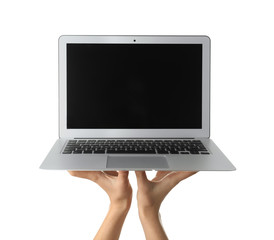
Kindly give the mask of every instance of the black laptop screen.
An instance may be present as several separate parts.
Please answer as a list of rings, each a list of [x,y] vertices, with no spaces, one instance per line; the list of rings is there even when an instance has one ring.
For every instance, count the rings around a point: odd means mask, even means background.
[[[67,44],[67,129],[74,129],[172,129],[176,128],[183,129],[201,129],[202,125],[202,44]]]

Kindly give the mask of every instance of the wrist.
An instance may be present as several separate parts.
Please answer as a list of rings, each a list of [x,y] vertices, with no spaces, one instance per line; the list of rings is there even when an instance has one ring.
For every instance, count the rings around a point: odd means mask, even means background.
[[[113,204],[113,201],[110,205],[109,210],[114,212],[121,213],[127,213],[129,211],[131,204],[131,202],[114,202]]]
[[[163,228],[161,218],[159,211],[160,210],[150,209],[140,209],[139,211],[139,215],[141,223],[145,233],[146,239],[157,240],[167,240],[168,238]]]
[[[141,221],[143,220],[156,221],[160,220],[159,215],[160,217],[159,212],[159,208],[157,207],[143,207],[142,209],[142,207],[138,209],[139,216]]]

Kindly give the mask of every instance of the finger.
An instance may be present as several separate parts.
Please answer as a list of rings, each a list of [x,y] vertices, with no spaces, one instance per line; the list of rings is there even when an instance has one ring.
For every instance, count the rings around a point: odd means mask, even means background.
[[[173,172],[171,171],[159,171],[155,174],[157,175],[150,181],[160,181],[165,177],[171,173]]]
[[[94,175],[94,177],[92,181],[93,181],[97,184],[107,192],[107,190],[111,184],[111,179],[116,178],[117,177],[110,174],[109,174],[106,172],[102,171],[96,175]]]
[[[118,174],[118,179],[120,179],[124,180],[128,179],[129,172],[127,171],[119,171]]]
[[[100,184],[106,180],[105,174],[101,171],[73,171],[73,176],[74,176],[82,178],[88,179],[100,185]]]
[[[105,173],[112,176],[118,176],[118,172],[116,171],[104,171],[104,173]]]
[[[177,184],[183,180],[184,180],[197,173],[198,172],[190,171],[180,171],[178,172],[174,172],[174,173],[167,176],[163,181],[171,183],[171,184],[173,187],[177,185]]]
[[[101,171],[68,171],[72,176],[89,179],[90,180],[94,182],[100,186],[101,188],[107,192],[107,189],[109,186],[110,181],[109,181],[108,177],[114,177],[112,176],[107,174]]]
[[[69,171],[71,170],[68,171],[70,175],[75,177],[84,178],[88,179],[89,177],[89,171]]]
[[[181,181],[188,178],[193,175],[197,173],[197,171],[180,171],[178,172],[177,173],[177,180],[180,181]]]
[[[136,176],[137,180],[137,185],[140,186],[138,185],[143,184],[147,182],[148,182],[147,175],[146,177],[146,172],[144,171],[135,171]]]

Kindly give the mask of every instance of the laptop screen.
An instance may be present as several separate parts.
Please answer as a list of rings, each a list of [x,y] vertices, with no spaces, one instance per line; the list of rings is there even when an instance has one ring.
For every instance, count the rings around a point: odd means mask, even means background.
[[[104,44],[68,43],[67,48],[67,129],[202,129],[202,44]]]

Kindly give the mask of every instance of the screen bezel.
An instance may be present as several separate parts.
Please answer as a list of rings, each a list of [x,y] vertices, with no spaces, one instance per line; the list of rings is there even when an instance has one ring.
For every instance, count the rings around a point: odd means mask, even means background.
[[[59,137],[62,138],[140,138],[190,138],[201,137],[209,138],[210,134],[210,52],[210,39],[206,36],[142,36],[137,36],[61,36],[59,39]],[[160,44],[202,44],[202,122],[202,129],[67,129],[67,63],[66,65],[67,57],[66,52],[68,43],[98,43],[102,44],[106,43],[119,44]]]

